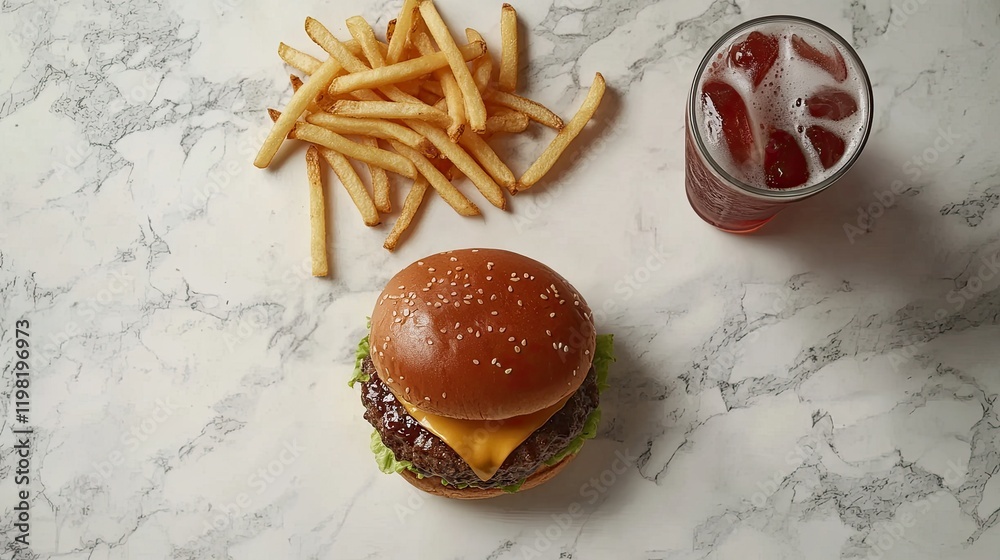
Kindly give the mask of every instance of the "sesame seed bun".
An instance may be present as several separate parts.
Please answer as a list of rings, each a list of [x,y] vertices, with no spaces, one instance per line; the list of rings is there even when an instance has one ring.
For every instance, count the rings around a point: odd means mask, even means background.
[[[497,249],[465,249],[438,254],[419,260],[396,274],[379,297],[371,318],[371,357],[380,378],[397,397],[426,412],[452,418],[470,420],[500,420],[532,413],[550,407],[577,391],[590,368],[597,338],[589,305],[568,281],[545,265],[521,255]]]
[[[408,470],[404,470],[400,474],[411,484],[422,491],[445,498],[470,500],[491,498],[507,494],[501,488],[481,488],[469,487],[460,489],[455,487],[442,484],[441,478],[436,476],[420,478],[414,473]],[[560,472],[577,456],[572,453],[553,466],[544,466],[528,477],[519,489],[518,493],[534,488],[552,479]]]

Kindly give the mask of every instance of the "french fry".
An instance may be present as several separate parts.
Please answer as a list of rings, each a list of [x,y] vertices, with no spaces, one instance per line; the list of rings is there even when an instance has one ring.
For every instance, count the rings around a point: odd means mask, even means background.
[[[348,30],[354,39],[360,46],[364,55],[367,59],[371,68],[378,68],[384,66],[384,58],[378,47],[378,42],[374,34],[374,31],[364,18],[356,16],[348,19],[346,23]]]
[[[374,227],[381,223],[380,217],[373,201],[357,173],[345,156],[337,151],[326,148],[319,148],[319,152],[334,171],[349,194],[362,216],[365,226]]]
[[[459,214],[467,217],[480,215],[479,208],[466,197],[423,155],[402,143],[390,140],[389,142],[392,148],[411,161],[443,199]]]
[[[279,57],[287,64],[298,71],[311,75],[317,71],[322,63],[321,61],[310,55],[281,42],[278,48]]]
[[[317,20],[310,17],[305,21],[305,30],[310,37],[333,57],[339,61],[348,72],[363,72],[372,70],[366,65],[340,41],[330,33],[328,29]],[[394,101],[421,103],[418,99],[407,94],[392,84],[383,84],[378,87],[379,91]],[[381,100],[372,92],[363,99],[372,101]],[[380,60],[381,53],[374,49],[373,56]]]
[[[560,117],[544,106],[532,100],[513,94],[497,90],[487,90],[483,97],[491,103],[516,110],[527,115],[530,119],[557,130],[562,130],[564,126],[564,122]]]
[[[307,107],[307,113],[314,113],[321,112],[324,110],[320,105],[318,100],[325,95],[321,93],[316,100],[310,102]],[[298,76],[291,74],[289,78],[294,92],[298,91],[304,84]]]
[[[510,93],[516,91],[518,76],[518,35],[516,10],[509,4],[505,3],[502,7],[501,20],[501,58],[498,82],[499,91]]]
[[[279,118],[274,124],[271,131],[265,140],[254,161],[254,165],[259,168],[265,168],[269,165],[281,144],[292,130],[297,120],[306,110],[308,106],[324,88],[328,86],[336,73],[340,71],[342,67],[338,61],[331,57],[320,66],[304,86],[295,92]]]
[[[487,120],[487,134],[508,133],[520,133],[525,131],[529,127],[530,120],[525,114],[515,111],[499,113],[491,115]]]
[[[588,94],[581,107],[569,123],[556,137],[536,161],[529,168],[520,179],[517,191],[526,190],[535,184],[550,171],[558,159],[596,113],[606,91],[606,83],[602,74],[597,73]]]
[[[432,55],[419,57],[380,68],[356,72],[339,77],[330,84],[329,91],[330,95],[340,95],[362,89],[370,89],[403,81],[408,81],[433,72],[435,70],[448,66],[448,60],[444,52],[439,52]],[[475,43],[463,46],[460,50],[464,60],[471,61],[481,56],[486,50],[485,43]]]
[[[389,37],[389,47],[386,59],[387,64],[391,65],[396,63],[401,60],[404,48],[408,38],[411,27],[415,18],[417,7],[417,0],[404,0],[402,8],[399,16],[396,20],[391,37]]]
[[[429,140],[438,148],[440,152],[466,175],[489,202],[502,210],[506,208],[506,202],[502,189],[483,169],[472,157],[456,144],[441,130],[421,121],[407,120],[406,124]],[[470,135],[476,135],[472,131]]]
[[[472,132],[467,132],[459,139],[459,144],[474,158],[480,163],[483,169],[510,193],[514,194],[516,187],[516,179],[513,173],[509,168],[489,145],[484,137]]]
[[[395,31],[397,23],[397,19],[392,19],[387,23],[386,34],[386,38],[389,42],[391,48],[391,41]],[[388,59],[388,52],[387,57]]]
[[[394,224],[384,244],[384,248],[389,251],[394,251],[397,247],[401,237],[409,227],[423,200],[429,184],[425,177],[419,176],[414,182],[406,197],[402,211],[399,217]]]
[[[332,114],[355,117],[386,119],[414,119],[428,122],[442,128],[450,125],[452,121],[448,114],[422,103],[400,103],[384,101],[345,101],[337,101],[330,110]]]
[[[470,125],[475,132],[480,133],[484,132],[487,115],[484,102],[464,58],[442,18],[431,0],[420,0],[419,5],[420,13],[431,34],[438,46],[447,58],[448,63],[463,95],[466,111]]]
[[[304,122],[297,122],[291,132],[291,138],[295,138],[325,147],[362,162],[376,165],[386,170],[412,179],[416,177],[417,173],[416,169],[409,159],[388,151],[359,144],[327,129]]]
[[[493,63],[491,55],[488,51],[481,57],[473,61],[473,68],[472,70],[473,78],[476,83],[477,87],[481,93],[487,89],[492,78],[493,68]],[[468,42],[481,41],[485,42],[481,34],[474,29],[469,28],[465,30]]]
[[[310,197],[310,216],[312,273],[314,277],[325,277],[329,275],[329,268],[327,244],[326,211],[320,164],[320,156],[318,150],[315,146],[310,146],[306,153],[306,163]]]
[[[375,205],[379,212],[384,213],[391,213],[390,189],[390,185],[387,173],[384,169],[372,164],[367,164],[372,184],[372,191]],[[364,144],[373,148],[379,148],[378,139],[371,137],[362,137],[359,141]]]
[[[465,104],[462,92],[454,75],[448,68],[442,68],[434,71],[434,77],[439,81],[443,95],[446,100],[448,114],[451,118],[451,124],[447,126],[448,130],[448,135],[455,143],[462,134],[468,121]],[[411,41],[422,55],[429,55],[435,52],[433,44],[423,27],[415,26],[411,34]]]
[[[431,142],[411,129],[394,122],[385,120],[358,118],[336,115],[325,112],[318,112],[307,116],[306,121],[311,124],[317,125],[342,135],[355,135],[372,137],[387,140],[397,140],[419,151],[428,157],[435,158],[440,154]]]

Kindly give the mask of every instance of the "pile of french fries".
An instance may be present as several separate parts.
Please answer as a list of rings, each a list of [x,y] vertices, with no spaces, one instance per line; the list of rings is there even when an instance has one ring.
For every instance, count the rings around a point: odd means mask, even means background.
[[[306,18],[306,34],[330,56],[322,61],[282,43],[278,54],[287,64],[308,77],[305,81],[292,74],[293,97],[282,111],[268,109],[274,125],[253,163],[260,168],[267,168],[286,137],[311,143],[306,155],[311,198],[313,274],[325,277],[329,272],[326,243],[325,203],[321,178],[321,161],[326,161],[343,184],[368,227],[380,225],[382,214],[392,213],[389,172],[413,180],[400,213],[383,247],[394,251],[430,188],[462,216],[479,216],[480,209],[452,183],[464,175],[491,205],[505,210],[506,195],[529,189],[543,178],[595,114],[605,93],[605,79],[598,73],[581,108],[568,123],[542,105],[513,93],[518,83],[518,38],[516,10],[508,4],[502,5],[500,62],[497,70],[480,33],[467,28],[465,45],[458,45],[432,0],[404,0],[400,16],[388,24],[386,43],[379,40],[371,26],[360,16],[346,20],[352,40],[341,42],[318,20]],[[496,135],[525,132],[531,120],[558,131],[554,139],[519,179],[487,142]],[[371,179],[370,192],[349,160],[366,163]]]

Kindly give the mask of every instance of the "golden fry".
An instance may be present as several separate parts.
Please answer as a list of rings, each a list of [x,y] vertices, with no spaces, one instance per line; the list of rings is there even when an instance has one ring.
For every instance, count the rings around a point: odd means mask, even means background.
[[[316,72],[322,63],[321,61],[310,55],[281,42],[279,43],[278,52],[279,56],[285,63],[299,71],[310,75]]]
[[[487,115],[484,102],[464,58],[447,27],[431,0],[421,0],[419,4],[420,13],[430,32],[438,46],[445,55],[463,96],[469,124],[475,132],[480,133],[484,132]]]
[[[414,119],[428,122],[440,127],[448,127],[452,121],[448,114],[422,103],[400,103],[385,101],[338,101],[332,106],[331,114],[355,117],[386,119]]]
[[[389,41],[391,49],[391,41],[395,31],[397,23],[397,19],[392,19],[387,23],[386,36],[387,41]],[[388,52],[387,54],[387,60],[388,58]]]
[[[502,112],[498,112],[490,116],[487,121],[487,134],[506,133],[520,133],[525,131],[529,127],[530,119],[524,114],[516,111]]]
[[[433,72],[435,70],[448,66],[448,60],[443,52],[428,55],[376,69],[361,71],[338,77],[330,86],[329,91],[331,95],[339,95],[361,89],[369,89],[404,81],[408,81]],[[482,56],[486,49],[485,43],[476,43],[463,46],[460,51],[466,61],[470,61]]]
[[[403,144],[395,141],[389,141],[390,145],[403,156],[410,160],[438,193],[456,212],[463,216],[473,216],[480,215],[479,208],[463,194],[423,155]]]
[[[294,127],[297,120],[306,110],[308,106],[316,97],[331,81],[334,75],[342,69],[341,64],[331,57],[320,66],[305,85],[293,94],[292,98],[279,118],[274,124],[271,131],[265,140],[254,161],[254,165],[259,168],[265,168],[269,165],[281,144]]]
[[[348,30],[354,39],[359,45],[368,61],[371,68],[376,68],[384,66],[384,58],[379,49],[378,41],[375,36],[374,31],[365,19],[359,16],[355,16],[348,19],[346,23]]]
[[[386,58],[387,64],[391,65],[400,61],[411,29],[415,18],[417,7],[417,0],[404,0],[400,14],[393,27],[393,31],[389,40],[389,49]]]
[[[326,215],[326,210],[321,173],[319,152],[315,146],[310,146],[306,153],[306,163],[310,197],[311,251],[312,271],[313,277],[325,277],[329,275],[329,268],[327,242]]]
[[[500,70],[498,80],[498,86],[500,91],[511,93],[516,90],[518,75],[518,35],[516,10],[509,4],[502,5],[501,24],[501,35],[502,41]]]
[[[413,179],[417,174],[416,168],[408,159],[395,153],[359,144],[327,129],[304,122],[297,122],[293,128],[291,137],[313,143],[333,150],[353,159],[376,165],[394,173]]]
[[[501,187],[463,149],[451,141],[445,132],[426,123],[407,119],[406,124],[424,136],[434,144],[446,158],[468,177],[488,201],[499,209],[506,209],[506,201]],[[476,134],[470,131],[470,135]]]
[[[518,190],[525,190],[532,186],[548,173],[562,154],[593,117],[602,101],[606,88],[605,80],[601,73],[597,73],[591,88],[580,109],[565,128],[561,131],[541,155],[524,174],[519,181]]]
[[[390,251],[394,251],[398,245],[399,240],[409,227],[423,200],[429,184],[425,177],[419,176],[414,182],[406,197],[402,211],[389,234],[384,244],[384,248]]]
[[[351,197],[355,205],[361,213],[364,223],[370,227],[375,227],[381,223],[380,217],[372,199],[354,168],[343,154],[327,148],[319,148],[319,152],[332,168]]]
[[[487,89],[492,78],[493,68],[493,63],[491,55],[488,51],[481,57],[473,61],[473,68],[472,70],[473,78],[476,83],[477,87],[481,93]],[[466,35],[469,42],[478,41],[485,41],[479,32],[469,27],[466,31]]]
[[[460,87],[453,73],[447,68],[442,68],[434,71],[434,76],[438,81],[447,105],[447,112],[451,119],[451,124],[447,125],[449,137],[455,142],[462,134],[468,121],[464,98]],[[433,43],[422,26],[414,28],[411,35],[412,41],[422,56],[435,53]]]
[[[564,122],[560,117],[544,106],[532,100],[513,94],[497,90],[488,90],[484,95],[491,103],[516,110],[527,115],[530,119],[557,130],[562,130],[564,126]]]
[[[431,142],[411,129],[391,121],[376,119],[359,118],[336,115],[324,112],[318,112],[305,117],[307,122],[327,129],[342,135],[355,135],[372,137],[386,140],[395,139],[419,151],[428,157],[435,158],[440,154]]]
[[[459,144],[474,158],[480,163],[485,171],[512,194],[516,191],[516,179],[513,173],[509,168],[489,145],[484,137],[472,132],[467,132],[459,139]]]
[[[372,164],[367,164],[371,180],[373,197],[375,205],[379,212],[384,213],[391,213],[390,188],[389,178],[386,170]],[[371,137],[362,137],[359,141],[363,144],[373,148],[379,148],[378,139]]]

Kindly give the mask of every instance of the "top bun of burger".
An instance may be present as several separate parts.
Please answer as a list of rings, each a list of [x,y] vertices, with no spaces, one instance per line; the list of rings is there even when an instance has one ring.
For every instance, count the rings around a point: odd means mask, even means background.
[[[380,378],[398,398],[423,411],[452,418],[470,420],[500,420],[532,413],[554,405],[578,390],[588,373],[597,341],[589,306],[568,281],[545,265],[518,254],[496,249],[468,249],[442,253],[419,260],[394,276],[380,296],[372,314],[370,338],[372,360]]]

